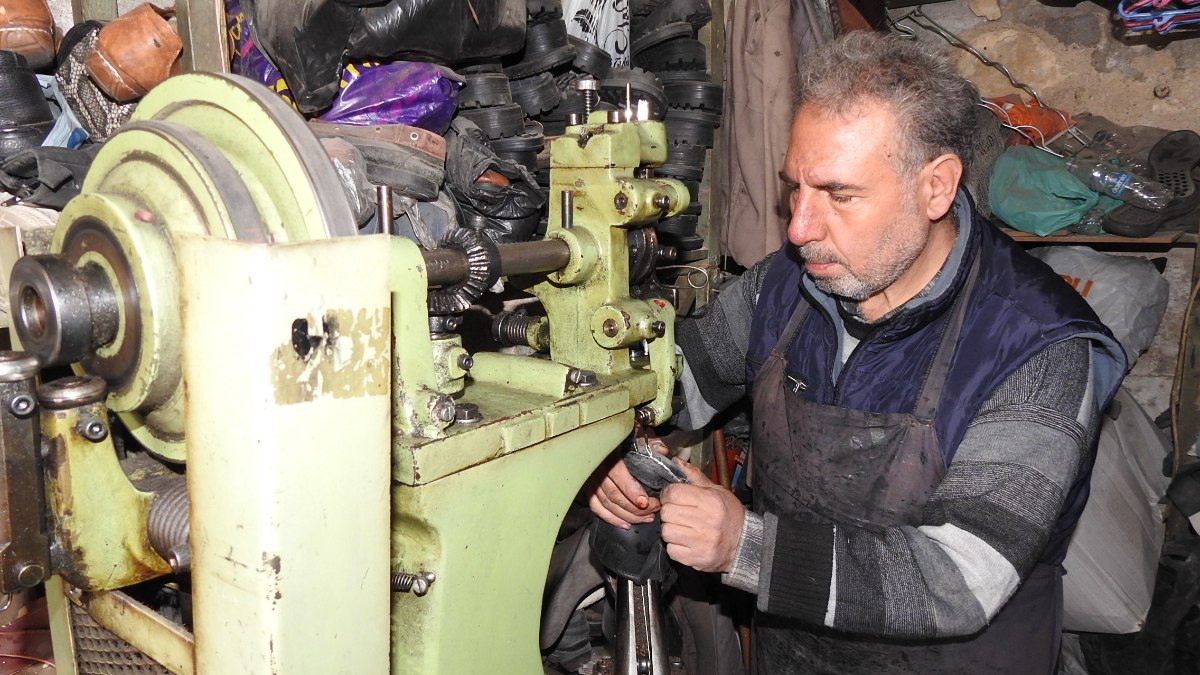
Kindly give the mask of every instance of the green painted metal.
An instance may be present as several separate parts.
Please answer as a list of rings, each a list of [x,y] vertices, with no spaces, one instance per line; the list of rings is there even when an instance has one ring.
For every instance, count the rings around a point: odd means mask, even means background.
[[[593,113],[587,125],[569,127],[566,134],[552,141],[550,205],[547,236],[568,242],[572,259],[566,270],[551,275],[531,289],[541,300],[550,318],[549,343],[553,360],[606,375],[633,373],[628,346],[647,339],[651,370],[657,375],[657,389],[648,408],[646,422],[661,423],[671,415],[671,394],[678,372],[673,339],[674,308],[663,302],[629,299],[629,270],[625,228],[679,214],[690,200],[685,186],[677,180],[635,177],[639,167],[660,164],[666,159],[666,135],[662,123],[653,121],[603,123],[603,113]],[[570,223],[563,223],[563,193],[572,194]],[[658,332],[650,327],[661,321]],[[605,331],[606,324],[617,332]]]
[[[169,573],[171,567],[150,546],[146,526],[152,495],[134,488],[119,463],[110,436],[95,442],[83,438],[79,433],[81,419],[107,420],[107,410],[102,402],[64,410],[43,410],[40,415],[46,454],[45,459],[48,499],[53,531],[63,555],[55,564],[55,572],[75,587],[87,590],[117,589]]]
[[[397,485],[393,491],[393,557],[398,569],[413,572],[436,571],[437,577],[426,595],[394,594],[392,609],[392,673],[515,674],[541,673],[538,635],[542,594],[553,541],[570,501],[595,465],[626,437],[634,422],[628,410],[419,487]],[[450,447],[455,438],[437,442]]]
[[[297,114],[274,94],[243,78],[194,72],[168,80],[141,100],[130,124],[111,138],[98,153],[82,185],[81,195],[67,205],[56,230],[53,252],[68,252],[74,236],[85,230],[108,229],[127,259],[128,271],[118,270],[100,255],[78,256],[76,264],[97,263],[106,269],[115,288],[140,301],[136,315],[123,315],[117,342],[100,347],[92,361],[72,365],[78,374],[96,372],[95,361],[113,360],[123,345],[121,339],[137,339],[135,363],[115,377],[108,374],[112,391],[109,402],[140,443],[162,459],[185,462],[183,393],[173,238],[186,233],[252,241],[301,241],[355,233],[353,219],[336,176],[321,147]],[[140,322],[140,330],[129,330],[131,322]]]

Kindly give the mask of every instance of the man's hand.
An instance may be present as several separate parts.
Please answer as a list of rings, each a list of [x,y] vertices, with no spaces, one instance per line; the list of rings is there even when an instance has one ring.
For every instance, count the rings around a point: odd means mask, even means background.
[[[661,532],[669,558],[703,572],[724,572],[729,570],[734,560],[745,517],[744,507],[731,491],[714,484],[697,468],[676,458],[676,463],[685,471],[689,482],[666,486],[661,495]]]
[[[619,457],[615,457],[606,465],[601,465],[589,481],[590,493],[588,504],[593,513],[610,525],[628,530],[630,524],[654,522],[653,514],[659,510],[660,504],[658,499],[648,496],[640,482],[633,478],[625,464]],[[662,440],[650,439],[648,443],[651,449],[664,455],[668,452]]]

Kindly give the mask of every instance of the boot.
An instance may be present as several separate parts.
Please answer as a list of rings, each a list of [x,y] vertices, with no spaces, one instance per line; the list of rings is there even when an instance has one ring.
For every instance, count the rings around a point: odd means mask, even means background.
[[[22,55],[11,51],[0,51],[0,100],[5,102],[0,108],[0,161],[21,151],[39,146],[49,132],[53,124],[53,115],[35,76]]]
[[[100,31],[95,50],[85,59],[85,67],[91,77],[104,92],[117,101],[128,102],[144,96],[148,91],[171,75],[175,63],[182,51],[182,41],[176,32],[151,4],[143,4],[105,25]]]
[[[22,54],[31,69],[40,70],[53,64],[55,55],[53,19],[46,0],[0,0],[0,50],[7,50]]]

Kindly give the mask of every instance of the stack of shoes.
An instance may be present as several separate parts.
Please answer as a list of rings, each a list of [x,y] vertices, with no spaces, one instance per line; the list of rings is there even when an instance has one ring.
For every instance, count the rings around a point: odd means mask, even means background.
[[[0,161],[25,150],[40,146],[53,125],[53,114],[43,94],[35,75],[22,55],[11,51],[0,51],[0,101],[4,102],[0,109]]]
[[[15,52],[23,56],[30,69],[43,70],[54,63],[55,55],[55,40],[53,19],[46,0],[0,0],[0,50]]]
[[[1189,129],[1169,133],[1154,145],[1149,154],[1148,162],[1153,179],[1172,190],[1173,198],[1162,211],[1156,212],[1126,204],[1121,205],[1106,214],[1103,223],[1104,230],[1111,234],[1130,237],[1146,237],[1155,233],[1164,223],[1189,213],[1200,207],[1200,193],[1192,176],[1192,170],[1200,164],[1200,135]]]

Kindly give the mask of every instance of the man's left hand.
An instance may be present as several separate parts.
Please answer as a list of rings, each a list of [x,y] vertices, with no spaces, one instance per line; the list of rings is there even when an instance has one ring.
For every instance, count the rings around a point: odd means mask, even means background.
[[[714,484],[697,468],[681,460],[675,459],[687,476],[689,482],[669,485],[661,493],[661,533],[669,558],[703,572],[726,572],[732,565],[740,539],[745,515],[744,507],[729,490]]]

